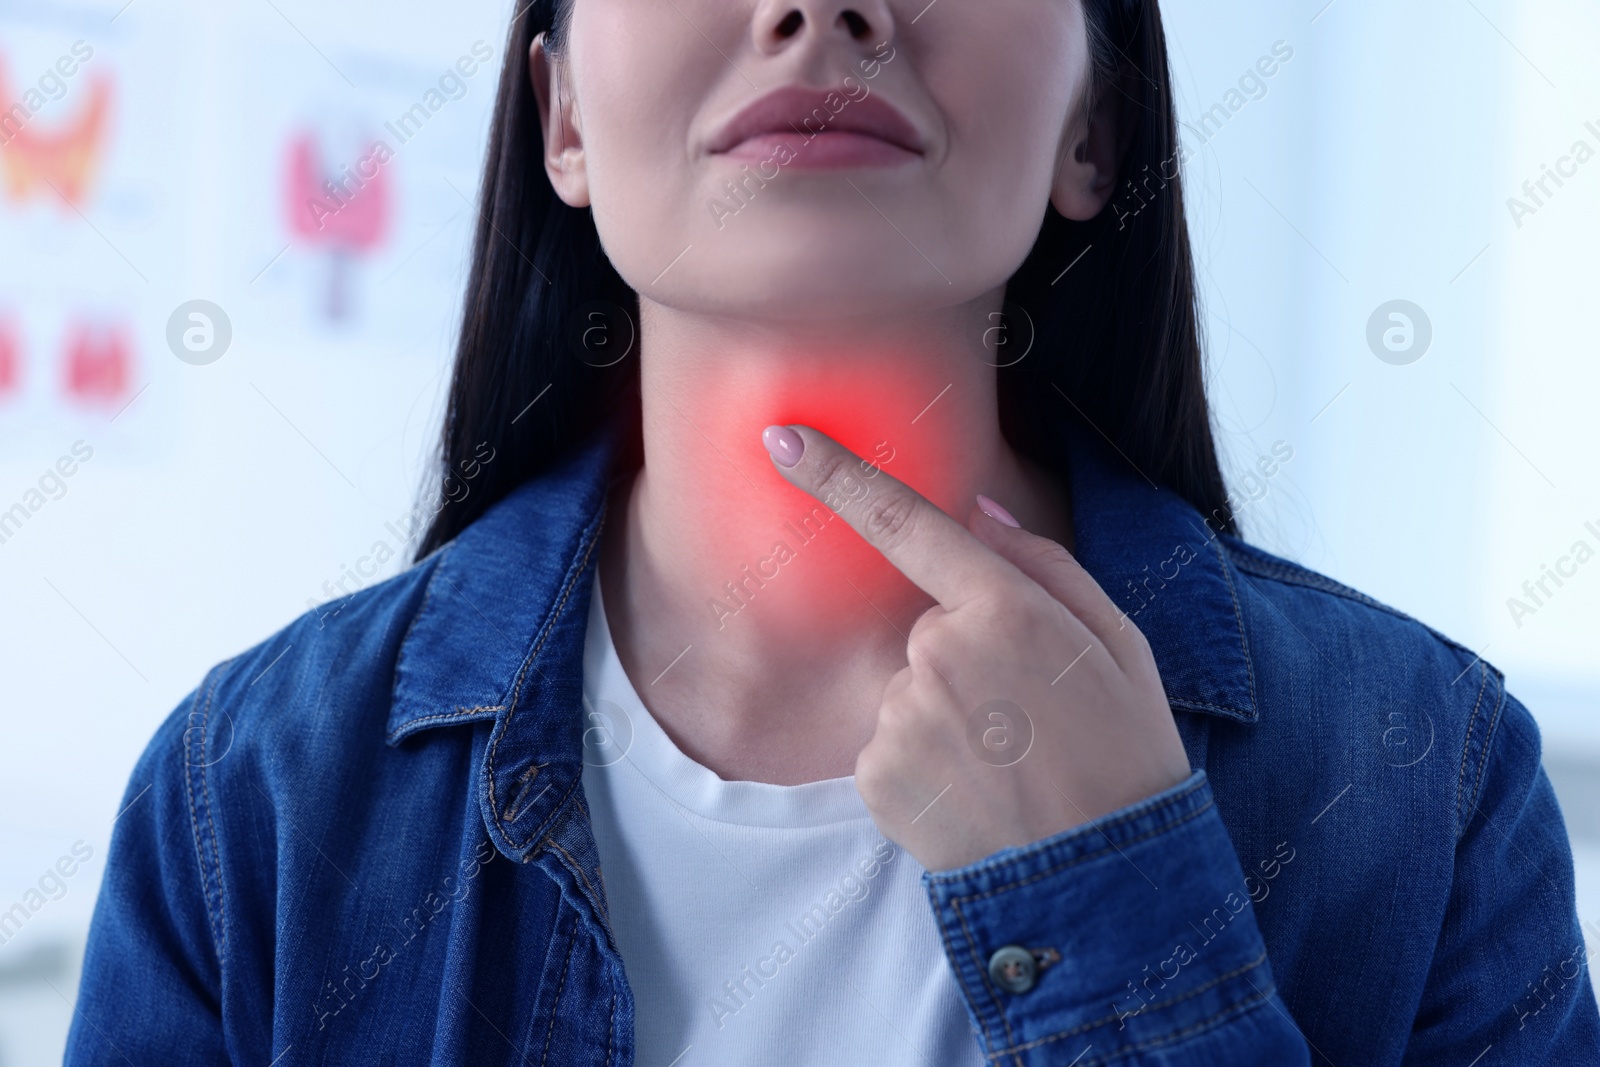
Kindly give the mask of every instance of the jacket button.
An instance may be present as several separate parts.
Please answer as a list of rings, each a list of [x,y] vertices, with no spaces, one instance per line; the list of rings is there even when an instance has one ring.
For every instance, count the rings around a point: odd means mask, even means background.
[[[1007,945],[995,951],[988,960],[988,971],[991,978],[999,987],[1013,994],[1026,993],[1034,987],[1037,971],[1037,963],[1032,953],[1019,945]]]

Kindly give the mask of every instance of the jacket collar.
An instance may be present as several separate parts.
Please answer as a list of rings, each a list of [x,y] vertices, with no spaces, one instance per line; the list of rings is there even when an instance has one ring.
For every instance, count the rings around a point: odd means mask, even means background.
[[[565,676],[582,665],[552,658],[550,640],[556,625],[587,604],[590,583],[583,581],[602,524],[607,481],[616,442],[613,433],[602,431],[590,437],[563,462],[538,478],[530,479],[493,506],[438,552],[422,603],[400,647],[386,740],[392,745],[421,729],[496,717],[512,708],[512,700],[529,680]]]
[[[576,789],[582,767],[583,733],[574,711],[582,704],[582,649],[607,490],[621,434],[614,424],[596,431],[555,468],[525,483],[496,504],[437,554],[422,603],[399,650],[388,727],[390,745],[431,727],[479,721],[495,722],[484,746],[481,803],[486,824],[503,853],[527,860]],[[1253,671],[1236,584],[1240,579],[1198,511],[1176,494],[1152,483],[1105,441],[1073,422],[1062,427],[1072,494],[1077,558],[1148,639],[1172,707],[1249,724],[1258,718]]]
[[[1065,424],[1062,435],[1070,473],[1076,558],[1149,641],[1171,706],[1180,709],[1252,724],[1258,718],[1253,668],[1238,591],[1239,575],[1199,510],[1171,490],[1158,486],[1098,432],[1075,421]]]
[[[473,753],[482,770],[474,779],[484,826],[499,852],[521,863],[534,859],[554,831],[562,831],[581,782],[583,729],[575,711],[582,702],[582,649],[610,470],[619,438],[608,426],[581,443],[562,464],[524,483],[489,509],[437,554],[423,599],[398,652],[387,739],[391,746],[422,730],[451,724],[492,721],[492,728],[474,734]],[[594,855],[568,862],[580,872],[594,865]],[[603,900],[586,890],[603,913]]]

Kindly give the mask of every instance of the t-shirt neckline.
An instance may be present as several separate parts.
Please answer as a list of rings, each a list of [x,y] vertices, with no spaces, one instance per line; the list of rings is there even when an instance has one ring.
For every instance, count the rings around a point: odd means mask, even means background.
[[[583,690],[586,730],[602,725],[612,739],[604,744],[584,746],[585,773],[639,773],[672,801],[700,817],[715,822],[779,829],[813,827],[871,818],[850,776],[793,785],[725,780],[681,751],[649,712],[620,662],[606,617],[597,564],[591,598],[584,649]]]

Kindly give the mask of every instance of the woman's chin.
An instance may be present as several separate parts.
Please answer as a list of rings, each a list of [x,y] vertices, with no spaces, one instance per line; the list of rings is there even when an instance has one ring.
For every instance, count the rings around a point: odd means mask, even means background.
[[[902,269],[886,266],[879,270],[843,269],[837,260],[808,263],[753,263],[731,266],[720,263],[715,271],[686,272],[679,279],[636,290],[651,301],[683,312],[771,325],[802,333],[825,322],[879,323],[957,306],[1005,284],[1003,277],[994,282],[959,285],[934,277],[931,282],[906,275]]]

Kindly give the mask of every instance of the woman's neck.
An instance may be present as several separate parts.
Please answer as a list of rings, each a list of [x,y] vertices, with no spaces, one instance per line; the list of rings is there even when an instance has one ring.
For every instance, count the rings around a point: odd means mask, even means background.
[[[870,494],[881,471],[910,485],[963,523],[980,491],[1005,504],[1029,528],[1063,540],[1071,532],[1064,495],[1038,468],[1019,459],[1000,435],[993,358],[983,345],[999,294],[970,304],[888,322],[793,326],[780,329],[688,314],[642,300],[643,469],[617,496],[602,561],[608,617],[623,664],[649,709],[687,753],[726,777],[799,782],[852,773],[854,753],[872,734],[871,712],[887,678],[904,665],[909,626],[933,603],[822,505],[780,478],[761,443],[761,430],[774,423],[811,425],[863,457],[846,494]]]

